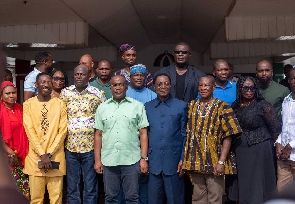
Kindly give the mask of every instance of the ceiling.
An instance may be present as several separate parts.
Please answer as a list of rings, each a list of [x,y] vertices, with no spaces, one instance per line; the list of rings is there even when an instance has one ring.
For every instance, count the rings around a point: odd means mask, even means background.
[[[112,46],[117,48],[124,43],[135,44],[139,52],[154,44],[174,44],[181,41],[189,43],[192,49],[200,53],[209,55],[209,59],[219,57],[217,54],[222,52],[221,57],[228,58],[256,57],[251,55],[251,45],[244,46],[244,42],[251,43],[252,38],[257,43],[265,43],[268,38],[271,42],[269,43],[276,43],[275,38],[279,33],[274,29],[282,30],[280,26],[281,19],[294,24],[295,12],[293,12],[295,5],[295,0],[181,0],[61,0],[0,0],[0,27],[41,24],[57,24],[71,22],[85,22],[88,27],[86,43],[78,44],[65,44],[62,49],[89,48],[95,47]],[[228,55],[230,49],[230,43],[242,43],[243,45],[237,44],[238,49],[249,49],[249,56],[242,56],[236,55],[233,48],[233,54]],[[263,28],[265,19],[270,19],[267,27],[271,36],[274,31],[275,35],[271,37],[267,35],[263,37]],[[27,50],[32,50],[27,43],[21,43],[19,48],[8,48],[6,49]],[[275,56],[279,53],[273,52],[262,54],[265,56]],[[288,52],[295,50],[295,44],[292,48],[288,47]],[[242,32],[240,22],[242,18],[244,25]],[[295,33],[295,27],[290,30],[291,34]],[[225,54],[222,50],[225,46],[227,50]],[[281,53],[285,52],[283,43]],[[249,25],[252,30],[249,35]],[[273,23],[274,18],[278,24]],[[240,36],[245,37],[245,39],[238,38]],[[287,25],[284,29],[290,28]],[[274,50],[277,47],[272,46]],[[233,35],[232,32],[238,33]],[[285,20],[285,16],[289,18]]]
[[[82,0],[29,0],[25,1],[19,0],[0,0],[0,26],[23,25],[70,22],[77,21],[85,21],[89,26],[89,31],[88,46],[91,47],[113,45],[117,47],[124,43],[134,44],[141,50],[152,44],[175,44],[176,42],[183,41],[190,43],[193,49],[202,53],[208,48],[211,41],[217,31],[222,24],[233,0],[224,0],[220,1],[212,0],[150,0],[146,1],[140,0]],[[24,46],[26,50],[29,48]]]

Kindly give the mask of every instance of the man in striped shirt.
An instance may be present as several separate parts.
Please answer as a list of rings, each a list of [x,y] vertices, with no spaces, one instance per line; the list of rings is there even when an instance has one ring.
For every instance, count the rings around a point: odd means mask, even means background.
[[[232,138],[242,132],[232,108],[226,103],[218,99],[213,97],[213,92],[215,88],[215,79],[211,76],[204,76],[200,78],[199,83],[198,90],[201,96],[200,99],[194,100],[189,103],[188,121],[187,128],[187,136],[182,169],[189,174],[193,185],[194,185],[192,200],[193,203],[222,203],[222,195],[224,191],[224,174],[232,174],[236,173],[236,168],[234,159],[234,155],[230,153],[230,150]]]

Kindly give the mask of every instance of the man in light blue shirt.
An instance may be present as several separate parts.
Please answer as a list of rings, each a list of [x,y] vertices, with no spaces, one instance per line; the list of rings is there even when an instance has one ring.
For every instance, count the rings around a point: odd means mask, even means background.
[[[219,60],[216,60],[213,66],[213,72],[212,70],[213,75],[215,78],[215,85],[216,87],[213,93],[213,97],[221,100],[227,103],[231,106],[232,104],[236,99],[236,83],[233,82],[228,79],[229,73],[229,68],[228,64],[225,60],[221,59],[217,59]],[[201,98],[199,93],[197,98]]]
[[[147,74],[147,71],[145,66],[141,64],[137,64],[139,65],[135,65],[130,68],[130,85],[127,90],[126,95],[127,96],[143,103],[144,104],[156,98],[157,97],[156,93],[145,87],[145,82]]]
[[[148,73],[145,66],[141,64],[139,64],[131,67],[130,68],[130,84],[126,93],[126,97],[127,96],[136,100],[144,104],[156,98],[157,94],[145,86],[146,78]],[[144,174],[140,174],[139,185],[139,189],[140,203],[143,204],[147,204],[148,202],[148,184],[149,176]],[[121,204],[125,203],[123,196],[121,196],[121,201],[119,198]]]
[[[215,82],[216,88],[213,93],[213,97],[221,100],[227,102],[231,107],[232,103],[236,100],[236,84],[228,79],[229,75],[229,67],[228,63],[224,60],[223,59],[219,59],[217,60],[216,60],[213,66],[213,72],[212,72],[215,78]]]
[[[38,94],[37,88],[35,87],[36,77],[39,73],[44,72],[50,72],[52,68],[53,64],[53,60],[52,56],[50,52],[38,52],[35,57],[35,60],[36,66],[33,71],[32,71],[25,77],[24,86],[24,101]]]

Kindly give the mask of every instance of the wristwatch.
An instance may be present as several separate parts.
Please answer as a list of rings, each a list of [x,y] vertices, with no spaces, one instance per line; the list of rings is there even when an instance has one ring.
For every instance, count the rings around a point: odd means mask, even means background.
[[[141,156],[141,160],[142,159],[146,161],[148,161],[148,157]]]
[[[224,166],[225,166],[225,162],[219,161],[218,160],[218,164],[220,164]]]

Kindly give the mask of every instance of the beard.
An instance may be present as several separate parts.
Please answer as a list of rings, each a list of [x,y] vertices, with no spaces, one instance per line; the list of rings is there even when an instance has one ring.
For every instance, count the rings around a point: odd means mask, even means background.
[[[259,82],[264,85],[268,84],[272,79],[271,77],[267,77],[263,79],[262,78],[258,78]]]

